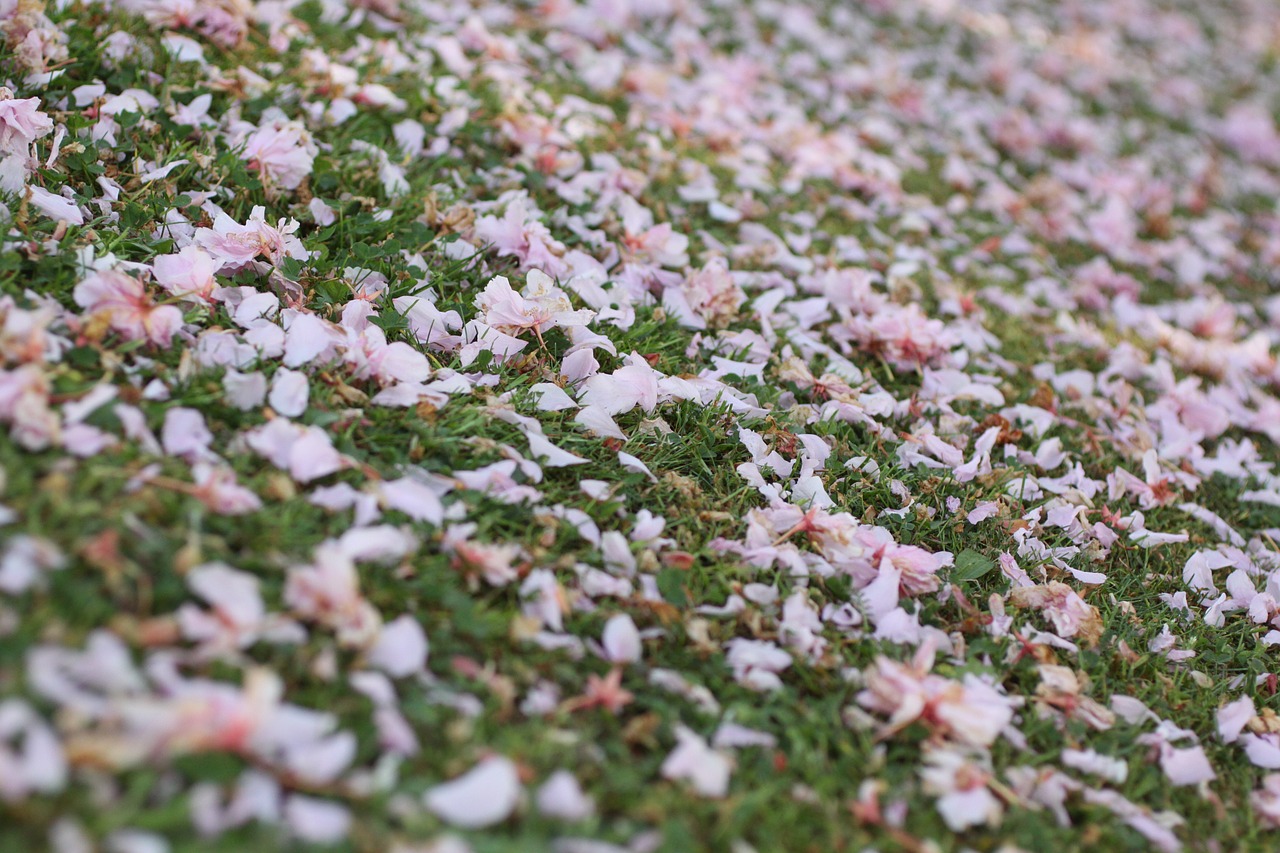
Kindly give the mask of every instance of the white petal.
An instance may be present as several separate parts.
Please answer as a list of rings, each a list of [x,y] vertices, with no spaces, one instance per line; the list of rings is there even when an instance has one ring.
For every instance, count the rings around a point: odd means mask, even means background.
[[[642,653],[642,647],[640,635],[631,617],[625,614],[618,614],[608,620],[603,631],[602,643],[608,659],[616,663],[633,663],[640,660]]]
[[[515,809],[522,791],[515,764],[503,756],[492,756],[481,761],[469,771],[456,779],[432,788],[423,795],[426,808],[453,826],[472,829],[487,827],[505,820]]]
[[[385,625],[368,655],[367,662],[372,666],[382,670],[393,677],[404,677],[421,671],[425,665],[428,651],[428,642],[421,626],[416,619],[406,614]]]
[[[594,812],[594,804],[591,798],[585,795],[574,775],[566,770],[559,770],[552,774],[538,791],[536,797],[536,804],[539,812],[548,817],[571,821],[578,821],[590,817]]]

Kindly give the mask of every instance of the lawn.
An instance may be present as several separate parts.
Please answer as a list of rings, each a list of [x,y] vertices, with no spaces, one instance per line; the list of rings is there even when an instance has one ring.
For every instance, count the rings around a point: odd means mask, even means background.
[[[1259,850],[1280,845],[1280,472],[1280,129],[1280,12],[1266,2],[929,0],[257,0],[0,1],[0,845],[0,850],[144,852],[278,850],[591,853],[833,851]]]

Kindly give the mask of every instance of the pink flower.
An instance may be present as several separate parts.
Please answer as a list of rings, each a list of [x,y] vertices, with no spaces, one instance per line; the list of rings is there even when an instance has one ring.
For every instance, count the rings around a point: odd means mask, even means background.
[[[689,258],[687,252],[689,241],[687,236],[676,233],[670,223],[663,223],[633,232],[628,228],[623,238],[624,256],[626,263],[638,266],[681,267],[688,263]]]
[[[540,270],[534,269],[527,274],[525,288],[519,293],[515,292],[506,277],[498,276],[490,280],[484,291],[476,297],[475,304],[484,313],[483,320],[489,326],[507,334],[518,335],[525,330],[531,330],[538,337],[551,328],[586,325],[595,314],[589,309],[573,310],[567,294],[555,286],[551,278]]]
[[[704,797],[721,798],[727,795],[733,764],[733,758],[725,752],[711,748],[701,736],[681,724],[676,727],[677,746],[664,760],[660,771],[663,777],[672,780],[687,780],[696,793]]]
[[[706,263],[701,270],[688,274],[680,286],[683,297],[689,308],[711,328],[723,328],[737,318],[739,310],[746,298],[745,294],[734,280],[724,259],[717,257]]]
[[[817,607],[804,591],[797,591],[787,598],[783,606],[781,618],[778,622],[780,639],[796,653],[806,656],[810,661],[816,661],[821,658],[827,647],[827,641],[821,636],[823,624]]]
[[[1264,776],[1262,786],[1250,794],[1250,801],[1254,809],[1265,825],[1272,829],[1280,828],[1280,773],[1271,773]]]
[[[1150,449],[1144,453],[1142,459],[1144,478],[1139,478],[1122,468],[1117,467],[1110,480],[1113,484],[1112,492],[1122,491],[1137,498],[1140,506],[1145,509],[1172,504],[1178,500],[1180,485],[1194,486],[1195,479],[1184,474],[1163,471],[1157,451]]]
[[[158,758],[205,752],[233,752],[255,758],[311,784],[325,784],[334,780],[354,759],[356,743],[350,732],[333,732],[336,722],[332,716],[282,702],[283,684],[278,674],[257,667],[246,672],[242,687],[203,679],[167,681],[163,696],[109,697],[104,711],[114,725],[73,735],[67,741],[67,752],[74,760],[124,769]]]
[[[36,167],[36,160],[32,155],[31,143],[50,132],[54,124],[40,109],[40,100],[37,96],[15,101],[10,89],[0,85],[0,190],[7,192],[21,192],[32,169]],[[72,223],[79,215],[79,211],[70,205],[75,214],[60,215],[48,214],[56,219],[66,219]],[[45,210],[40,201],[41,193],[32,193],[33,204]],[[59,128],[59,140],[65,132],[65,128]],[[10,44],[12,44],[12,31],[10,31]],[[54,141],[55,150],[60,143]],[[60,199],[50,194],[50,199]]]
[[[505,213],[501,218],[491,215],[482,216],[475,222],[474,233],[477,240],[491,244],[500,256],[516,256],[524,270],[537,268],[556,278],[563,278],[570,270],[563,258],[567,248],[552,237],[549,230],[538,218],[540,212],[526,196],[520,195],[509,201]]]
[[[237,270],[260,257],[265,258],[277,267],[286,257],[305,261],[310,255],[297,237],[293,236],[300,226],[295,220],[279,219],[274,227],[265,220],[265,208],[257,205],[244,225],[237,223],[224,213],[219,212],[216,216],[212,228],[198,228],[195,233],[195,243],[208,251],[219,264],[219,272]]]
[[[226,48],[234,48],[238,46],[248,31],[247,9],[231,0],[215,0],[211,2],[196,2],[192,0],[176,0],[172,2],[158,2],[154,0],[142,0],[139,4],[143,15],[153,26],[159,28],[195,30]]]
[[[855,567],[860,564],[868,566],[878,574],[890,569],[899,575],[899,594],[917,596],[939,589],[938,571],[952,562],[949,552],[931,553],[921,548],[897,543],[887,529],[875,526],[861,526],[852,541],[864,549],[862,556],[854,561]],[[855,577],[866,577],[866,570],[859,571],[855,569]]]
[[[472,320],[463,328],[461,337],[464,342],[459,351],[460,362],[464,367],[469,365],[483,352],[490,352],[498,364],[524,350],[527,346],[527,342],[493,328],[478,320]]]
[[[340,643],[347,646],[364,647],[376,640],[381,629],[381,618],[376,609],[361,596],[355,562],[334,543],[317,547],[312,564],[294,566],[289,569],[286,579],[284,597],[285,603],[301,618],[316,622],[334,630]]]
[[[638,406],[646,412],[652,412],[659,402],[659,381],[663,377],[642,359],[637,358],[610,374],[597,374],[586,379],[583,391],[579,398],[580,404],[587,407],[597,407],[610,415],[622,414]]]
[[[396,311],[402,313],[419,342],[434,349],[450,351],[461,345],[461,338],[453,333],[462,327],[461,315],[456,310],[442,311],[431,301],[421,295],[398,297],[393,302]]]
[[[1052,581],[1045,585],[1015,588],[1010,594],[1011,603],[1019,607],[1033,607],[1039,610],[1052,625],[1055,631],[1063,638],[1079,637],[1090,645],[1096,644],[1101,636],[1104,627],[1098,609],[1084,601],[1075,590],[1058,581]]]
[[[238,484],[234,472],[229,468],[210,464],[206,462],[197,462],[193,467],[193,476],[195,483],[194,496],[215,513],[226,515],[241,515],[261,509],[261,500],[249,489]]]
[[[175,296],[209,304],[213,292],[218,286],[215,276],[218,266],[212,256],[197,246],[187,246],[177,253],[155,257],[152,263],[153,276],[160,286]]]
[[[384,386],[400,382],[420,383],[431,376],[431,367],[425,355],[404,342],[387,343],[385,333],[379,326],[369,325],[359,334],[348,329],[348,340],[344,358],[351,367],[353,377],[357,379],[374,379]]]
[[[519,579],[523,555],[521,547],[513,544],[491,544],[472,541],[464,537],[469,534],[469,527],[451,529],[446,535],[442,547],[452,552],[454,567],[470,573],[478,573],[489,585],[497,587],[505,586]]]
[[[218,563],[197,566],[189,572],[186,579],[190,590],[210,606],[206,610],[191,604],[185,605],[176,613],[184,638],[201,644],[203,653],[213,656],[224,656],[249,646],[261,639],[298,642],[306,638],[300,627],[283,617],[268,614],[260,594],[257,577]]]
[[[884,357],[893,367],[901,371],[913,370],[925,366],[945,366],[950,362],[949,353],[959,342],[954,333],[939,320],[926,317],[918,304],[912,303],[904,307],[888,302],[873,315],[848,315],[842,325],[831,328],[831,334],[839,340],[851,341],[864,351]]]
[[[106,318],[110,328],[128,340],[146,340],[160,346],[168,346],[174,333],[182,326],[183,314],[176,306],[156,306],[140,280],[116,270],[96,271],[76,286],[73,295],[75,301],[91,315],[100,315]]]
[[[32,143],[37,139],[46,135],[53,130],[53,122],[47,115],[40,111],[40,99],[35,97],[23,99],[15,99],[7,88],[0,87],[0,154],[25,154]]]
[[[909,667],[881,656],[864,672],[866,688],[856,698],[864,708],[888,716],[885,734],[894,733],[919,720],[932,730],[935,735],[963,746],[988,748],[1012,720],[1015,702],[973,674],[967,674],[962,682],[931,674],[934,648],[926,641]]]
[[[781,689],[783,685],[778,674],[792,665],[792,656],[772,642],[735,638],[726,644],[726,661],[733,671],[735,680],[752,690],[769,691]]]
[[[949,829],[960,832],[970,827],[985,824],[998,827],[1003,815],[1003,805],[987,786],[994,778],[990,770],[953,749],[929,749],[925,755],[926,765],[921,774],[925,792],[938,796],[937,807]]]
[[[48,380],[41,368],[34,364],[26,364],[12,370],[0,370],[0,422],[10,424],[10,435],[19,444],[29,450],[42,450],[60,437],[61,423],[58,414],[49,405],[50,390]]]
[[[241,157],[260,172],[265,184],[273,184],[289,190],[296,189],[311,173],[318,149],[305,127],[297,121],[276,120],[255,130],[246,138]]]

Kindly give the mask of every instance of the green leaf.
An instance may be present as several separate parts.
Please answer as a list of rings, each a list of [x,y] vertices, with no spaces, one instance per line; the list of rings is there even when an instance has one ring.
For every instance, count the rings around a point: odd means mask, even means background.
[[[91,347],[81,346],[66,351],[63,358],[64,362],[79,369],[92,369],[97,367],[100,360],[98,352]]]
[[[243,763],[230,755],[215,753],[203,753],[194,755],[180,756],[174,760],[175,769],[193,779],[223,783],[234,781],[244,769]]]
[[[684,589],[685,577],[685,572],[677,569],[666,568],[660,571],[657,576],[657,585],[660,593],[667,602],[681,608],[691,606]]]
[[[852,593],[852,581],[848,576],[838,575],[833,575],[826,579],[824,583],[829,594],[834,598],[841,601],[850,601]]]
[[[280,270],[288,279],[296,281],[300,274],[303,268],[303,264],[300,260],[290,257],[284,257],[279,265]]]
[[[952,580],[959,582],[974,581],[991,571],[996,565],[994,561],[973,550],[966,549],[955,556],[955,567],[952,572]]]

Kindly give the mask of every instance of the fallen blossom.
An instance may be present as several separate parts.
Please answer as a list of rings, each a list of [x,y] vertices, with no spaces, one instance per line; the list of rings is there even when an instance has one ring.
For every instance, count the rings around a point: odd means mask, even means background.
[[[727,795],[733,764],[731,757],[708,746],[703,738],[691,730],[681,726],[676,729],[677,746],[667,757],[661,766],[661,773],[666,779],[688,781],[696,793],[705,797],[722,798]]]
[[[176,306],[155,304],[141,281],[134,277],[118,271],[104,270],[92,274],[77,285],[74,292],[75,301],[91,315],[102,317],[111,329],[129,340],[145,340],[160,346],[168,346],[183,321],[183,314]]]
[[[522,789],[515,764],[503,756],[491,756],[480,761],[473,768],[457,778],[429,789],[422,797],[427,809],[451,825],[469,829],[479,829],[504,821],[514,812],[521,798]]]

